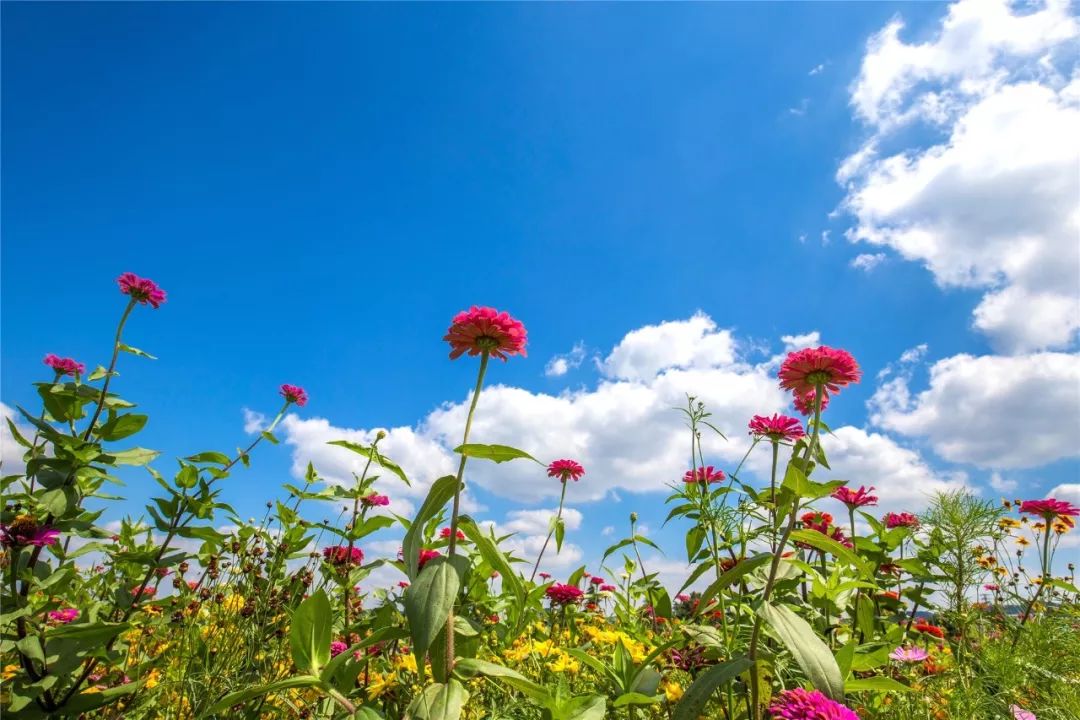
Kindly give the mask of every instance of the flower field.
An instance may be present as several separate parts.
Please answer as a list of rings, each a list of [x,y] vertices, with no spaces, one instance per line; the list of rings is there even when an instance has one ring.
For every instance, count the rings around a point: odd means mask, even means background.
[[[2,701],[5,718],[358,718],[574,720],[633,719],[936,720],[1075,720],[1080,717],[1080,598],[1071,563],[1054,562],[1060,540],[1074,529],[1080,509],[1055,498],[986,499],[960,491],[937,495],[924,512],[878,512],[873,478],[821,481],[828,464],[829,410],[862,375],[856,357],[825,345],[792,351],[781,363],[776,383],[790,394],[794,414],[750,417],[743,428],[715,427],[708,408],[690,397],[685,408],[687,464],[682,476],[657,480],[666,489],[667,523],[685,531],[685,547],[664,548],[692,568],[679,587],[666,586],[642,561],[642,548],[656,548],[633,512],[598,564],[557,578],[541,571],[542,561],[563,551],[566,487],[589,482],[589,469],[572,458],[536,458],[525,448],[488,444],[470,431],[486,381],[527,350],[527,328],[506,312],[477,306],[453,316],[445,337],[451,361],[473,365],[476,381],[456,452],[457,471],[433,482],[415,514],[397,515],[386,486],[412,481],[378,443],[333,442],[364,460],[352,486],[325,483],[311,463],[302,486],[285,484],[262,518],[246,522],[221,498],[222,487],[252,464],[283,418],[310,402],[302,386],[280,385],[281,409],[251,444],[232,454],[206,449],[167,463],[134,441],[148,419],[121,391],[120,364],[154,359],[126,342],[125,325],[132,313],[153,311],[168,299],[156,282],[125,272],[117,281],[123,301],[108,364],[91,369],[76,359],[46,354],[38,408],[19,408],[31,435],[9,425],[26,471],[2,477]],[[474,463],[533,463],[538,481],[562,486],[559,505],[537,557],[517,557],[491,528],[462,512],[462,493]],[[704,436],[749,432],[750,452],[772,456],[767,484],[707,461]],[[158,489],[140,517],[113,533],[99,521],[119,474],[137,471]],[[398,558],[374,557],[366,545],[381,534],[402,538]],[[347,508],[342,522],[310,521],[327,504]],[[371,573],[393,569],[397,581],[373,586]],[[839,517],[816,506],[826,497],[847,508]]]

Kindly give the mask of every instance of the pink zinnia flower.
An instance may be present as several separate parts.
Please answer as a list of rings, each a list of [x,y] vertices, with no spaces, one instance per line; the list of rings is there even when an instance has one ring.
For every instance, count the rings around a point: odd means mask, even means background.
[[[322,551],[325,561],[334,566],[360,566],[363,562],[363,553],[358,547],[340,546],[325,547]]]
[[[868,506],[876,505],[878,501],[877,497],[871,494],[874,490],[873,485],[868,489],[861,485],[856,492],[845,486],[836,489],[831,495],[831,497],[843,503],[850,509]]]
[[[599,587],[599,591],[604,592],[616,592],[616,586],[608,584],[604,584]]]
[[[808,690],[801,688],[794,688],[780,693],[774,697],[769,707],[770,716],[775,719],[792,720],[859,720],[858,714],[846,706],[830,699],[817,690]]]
[[[373,493],[373,494],[368,495],[361,498],[361,503],[367,507],[382,506],[388,506],[390,502],[388,496]]]
[[[604,578],[596,576],[592,576],[589,581],[591,584],[599,586],[605,584]]]
[[[510,355],[526,356],[525,346],[527,341],[527,333],[523,324],[505,312],[500,312],[493,308],[472,306],[469,310],[458,313],[453,319],[451,325],[443,339],[451,345],[450,359],[455,359],[467,352],[471,357],[486,352],[505,361]]]
[[[410,583],[406,581],[399,581],[398,583],[398,587],[404,589],[409,587]]]
[[[331,642],[329,647],[330,651],[331,657],[335,657],[343,652],[348,649],[348,645],[344,642],[339,640],[336,640]]]
[[[166,293],[152,280],[140,277],[130,272],[125,272],[117,280],[122,293],[128,295],[138,302],[144,304],[149,303],[155,310],[166,301]]]
[[[1024,709],[1017,705],[1014,704],[1009,706],[1015,720],[1037,720],[1035,713]]]
[[[130,591],[133,596],[137,599],[141,597],[152,598],[156,595],[157,589],[151,586],[135,586]]]
[[[12,522],[10,526],[0,525],[0,543],[11,548],[21,547],[30,545],[38,547],[55,544],[60,534],[58,530],[45,526],[39,526],[36,519],[32,516],[23,514],[16,517]]]
[[[541,572],[540,571],[539,576],[542,580],[546,580],[552,578],[551,574],[545,572]]]
[[[304,406],[308,400],[308,396],[303,388],[298,386],[283,383],[280,387],[279,393],[285,398],[287,402],[296,404],[298,406]]]
[[[547,469],[547,473],[549,477],[558,478],[564,483],[571,479],[576,482],[585,472],[584,468],[578,462],[568,459],[560,459],[552,462]]]
[[[1001,588],[996,584],[984,584],[983,588],[988,591],[996,592]]]
[[[48,618],[52,621],[61,624],[67,624],[73,621],[79,617],[80,611],[74,608],[64,608],[59,610],[51,611],[48,614]]]
[[[55,371],[58,375],[74,375],[77,373],[82,374],[85,370],[85,365],[71,358],[63,358],[51,353],[45,356],[43,362]]]
[[[923,648],[916,646],[898,647],[891,652],[889,657],[897,662],[914,663],[918,663],[924,661],[929,657],[929,653]]]
[[[817,531],[849,548],[853,548],[853,543],[847,539],[842,529],[836,526],[832,525],[833,519],[829,513],[815,511],[803,514],[800,518],[805,529]],[[805,549],[815,549],[804,543],[796,542],[796,545]]]
[[[808,348],[789,353],[783,362],[779,372],[780,388],[793,391],[797,398],[820,387],[825,394],[839,392],[840,388],[860,380],[861,372],[857,363],[851,354],[844,350],[831,348],[826,346],[820,346],[816,348]]]
[[[918,518],[914,514],[906,512],[896,513],[890,512],[885,515],[883,519],[886,525],[887,529],[891,529],[899,527],[915,528],[919,526]]]
[[[556,583],[547,588],[545,593],[548,598],[553,604],[562,605],[574,604],[578,602],[584,594],[582,590],[575,586],[566,584]]]
[[[726,476],[722,470],[716,469],[712,466],[708,466],[686,471],[683,478],[683,482],[688,484],[703,483],[710,484],[723,481]]]
[[[803,394],[796,393],[792,401],[796,411],[805,416],[812,416],[814,412],[815,391],[812,390]],[[825,393],[821,399],[821,411],[824,412],[827,408],[829,404],[829,396]]]
[[[449,539],[451,535],[451,527],[443,527],[440,532],[440,537],[444,539]],[[465,541],[465,534],[460,530],[456,530],[456,539],[459,541]]]
[[[1028,500],[1022,502],[1019,509],[1021,513],[1041,516],[1048,520],[1052,519],[1056,516],[1076,516],[1080,515],[1080,508],[1075,507],[1070,503],[1065,501],[1061,501],[1051,498],[1039,500]]]
[[[775,442],[784,440],[793,441],[805,435],[800,420],[784,415],[775,414],[770,417],[758,415],[753,416],[749,423],[750,433],[759,437],[766,437]]]
[[[418,569],[423,569],[428,562],[438,557],[441,557],[441,553],[436,550],[427,549],[423,549],[419,552],[418,565]]]

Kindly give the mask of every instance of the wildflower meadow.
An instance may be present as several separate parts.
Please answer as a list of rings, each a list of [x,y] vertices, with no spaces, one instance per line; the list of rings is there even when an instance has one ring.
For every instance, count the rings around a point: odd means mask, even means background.
[[[874,476],[824,481],[832,436],[828,415],[863,377],[857,357],[839,347],[816,346],[793,350],[780,363],[775,382],[790,395],[791,413],[747,417],[741,427],[720,427],[690,387],[685,407],[670,410],[685,419],[685,474],[655,480],[666,492],[666,524],[685,532],[685,546],[662,548],[691,569],[678,588],[664,583],[643,561],[643,549],[658,549],[631,508],[600,562],[553,577],[541,562],[564,551],[566,489],[590,481],[590,470],[572,457],[537,457],[529,448],[490,443],[472,428],[484,388],[527,349],[527,326],[505,311],[476,306],[452,315],[444,338],[449,358],[476,375],[452,472],[432,482],[416,512],[399,515],[385,490],[414,480],[374,442],[332,441],[362,459],[362,470],[348,486],[324,482],[317,464],[309,463],[302,484],[285,481],[262,517],[247,521],[222,499],[222,489],[254,466],[283,418],[320,402],[298,385],[281,384],[278,411],[244,448],[228,453],[232,440],[173,459],[137,444],[148,418],[124,392],[123,366],[155,360],[125,328],[130,316],[186,300],[168,295],[154,281],[125,271],[118,279],[115,328],[99,328],[113,343],[103,363],[45,354],[34,407],[18,407],[19,423],[8,422],[26,471],[2,477],[2,704],[4,717],[113,719],[264,718],[639,720],[872,720],[1076,720],[1080,715],[1080,598],[1071,564],[1054,563],[1059,543],[1074,529],[1080,509],[1055,497],[985,498],[960,490],[939,493],[919,512],[878,512]],[[461,498],[472,468],[481,463],[521,464],[562,495],[538,554],[525,557],[490,527],[467,514]],[[709,458],[707,440],[739,433],[752,437],[749,453],[770,459],[768,482],[750,481],[740,463],[724,467]],[[105,506],[122,498],[118,474],[133,472],[157,489],[151,502],[110,531],[99,521]],[[402,538],[398,558],[374,557],[367,544],[396,529]],[[347,508],[341,522],[310,520],[330,505]],[[368,578],[374,570],[393,570],[396,582],[376,587]],[[828,497],[847,509],[838,516],[817,507]]]

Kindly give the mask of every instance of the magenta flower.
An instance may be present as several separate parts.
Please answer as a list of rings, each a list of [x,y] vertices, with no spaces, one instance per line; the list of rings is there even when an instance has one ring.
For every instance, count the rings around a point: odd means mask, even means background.
[[[343,652],[348,649],[348,645],[344,642],[339,640],[331,641],[329,648],[331,657],[335,657]]]
[[[388,496],[375,493],[361,497],[361,503],[367,507],[384,506],[388,506],[390,502]]]
[[[833,519],[829,513],[816,511],[805,513],[800,518],[805,529],[816,531],[838,542],[848,548],[853,548],[853,543],[845,535],[842,529],[837,526],[832,525]],[[806,549],[815,549],[807,543],[795,542],[800,547]]]
[[[801,688],[794,688],[780,693],[774,697],[769,707],[770,717],[775,719],[792,720],[859,720],[858,715],[848,707],[830,699],[817,690],[808,690]]]
[[[149,304],[156,309],[166,301],[166,293],[152,280],[140,277],[130,272],[125,272],[117,280],[122,293],[128,295],[134,300],[142,304]]]
[[[889,657],[897,662],[910,663],[919,663],[925,660],[929,657],[929,653],[923,648],[916,646],[911,646],[907,647],[898,647],[891,652]]]
[[[836,489],[830,496],[844,504],[850,509],[876,505],[878,501],[878,497],[871,494],[874,490],[873,485],[868,489],[861,485],[858,490],[854,491],[845,486]]]
[[[80,610],[73,608],[64,608],[59,610],[51,611],[48,614],[49,620],[59,624],[67,624],[72,622],[78,618],[80,614]]]
[[[288,384],[284,384],[280,386],[279,393],[285,398],[288,403],[292,403],[302,407],[308,402],[308,395],[302,387]]]
[[[606,582],[604,578],[597,576],[592,576],[589,581],[593,585],[597,586],[604,585]]]
[[[583,591],[576,586],[558,583],[555,583],[546,589],[545,594],[553,605],[563,605],[576,604],[583,596]]]
[[[1024,709],[1017,705],[1013,704],[1010,707],[1014,720],[1037,720],[1035,713]]]
[[[55,371],[58,375],[74,375],[77,373],[82,374],[85,370],[85,365],[71,358],[63,358],[51,353],[45,356],[43,362]]]
[[[988,591],[992,592],[996,592],[1000,590],[1000,587],[996,584],[988,583],[990,584],[984,584],[983,588]]]
[[[808,417],[814,415],[814,409],[815,391],[812,390],[805,393],[796,393],[793,398],[793,404],[797,412]],[[828,406],[830,398],[828,394],[824,394],[821,399],[821,411],[824,412]]]
[[[890,512],[885,514],[883,520],[888,530],[899,527],[916,528],[919,526],[919,520],[914,514],[906,512],[896,513]]]
[[[585,471],[582,465],[573,460],[567,459],[560,459],[552,462],[547,469],[547,473],[549,477],[557,478],[564,483],[571,479],[576,482],[584,475]]]
[[[615,592],[617,588],[613,585],[608,584],[604,584],[599,587],[599,591],[604,592]]]
[[[419,551],[418,565],[418,569],[423,569],[428,562],[436,558],[441,557],[441,553],[436,550],[427,549],[423,549]]]
[[[449,539],[452,531],[450,527],[445,527],[440,530],[440,538],[445,539]],[[465,541],[465,535],[460,529],[456,531],[456,539],[459,541]]]
[[[545,572],[541,572],[540,571],[539,576],[542,580],[546,580],[552,578],[551,574]]]
[[[723,481],[726,476],[722,470],[716,469],[712,466],[708,466],[686,471],[683,478],[683,482],[688,484],[703,483],[710,484]]]
[[[774,414],[770,417],[758,415],[753,416],[749,423],[750,434],[763,438],[767,438],[775,442],[786,440],[793,441],[805,435],[800,420],[784,415]]]
[[[364,557],[362,552],[358,547],[339,546],[325,547],[322,552],[325,561],[331,565],[341,567],[339,566],[353,567],[361,565]]]
[[[0,544],[13,548],[28,546],[42,547],[56,543],[60,534],[58,530],[45,526],[39,526],[36,519],[32,516],[23,514],[16,517],[10,526],[0,525]]]
[[[157,589],[151,586],[134,586],[130,591],[133,596],[137,599],[141,597],[144,598],[152,598],[156,595]]]
[[[790,352],[783,362],[779,371],[780,387],[794,392],[797,397],[821,387],[825,394],[839,392],[840,388],[849,384],[860,382],[861,371],[853,356],[847,351],[824,346]]]
[[[456,359],[466,352],[473,357],[486,351],[492,356],[505,360],[511,355],[526,356],[527,333],[523,324],[505,312],[500,312],[493,308],[472,306],[469,310],[458,313],[453,319],[451,325],[443,339],[451,345],[450,359]]]
[[[1065,501],[1061,501],[1051,498],[1048,499],[1023,501],[1020,506],[1020,512],[1026,514],[1039,515],[1047,520],[1051,520],[1056,516],[1076,516],[1080,515],[1080,508],[1075,507],[1070,503]]]

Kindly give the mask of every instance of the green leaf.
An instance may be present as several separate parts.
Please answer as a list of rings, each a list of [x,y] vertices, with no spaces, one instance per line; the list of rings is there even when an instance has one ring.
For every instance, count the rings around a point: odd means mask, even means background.
[[[473,658],[459,659],[455,665],[455,672],[463,677],[468,678],[478,674],[497,679],[518,690],[539,704],[545,705],[551,702],[551,693],[542,686],[526,678],[516,671],[501,665]]]
[[[459,486],[456,476],[444,476],[433,483],[424,502],[414,518],[406,534],[402,544],[403,557],[409,579],[415,579],[418,571],[419,552],[421,548],[423,526],[442,509],[454,495]]]
[[[459,527],[462,531],[472,542],[485,562],[499,572],[504,587],[508,588],[518,601],[519,609],[523,609],[525,602],[526,592],[521,579],[494,539],[487,535],[483,534],[472,518],[468,516],[460,516],[459,521]]]
[[[873,569],[870,564],[863,560],[853,551],[835,540],[816,530],[804,529],[793,530],[789,539],[795,542],[800,542],[833,555],[849,564],[865,575],[871,573]]]
[[[562,720],[604,720],[607,713],[607,702],[605,697],[597,695],[576,696],[559,707],[558,717]]]
[[[291,620],[290,635],[290,642],[294,664],[302,671],[317,676],[322,668],[329,661],[332,614],[329,602],[325,592],[321,589],[302,602],[294,612]]]
[[[111,457],[116,465],[124,465],[143,466],[147,465],[160,455],[158,451],[137,447],[121,451],[112,451],[108,452],[107,457]]]
[[[457,720],[461,715],[463,707],[468,699],[469,694],[461,683],[452,678],[447,684],[435,683],[426,687],[413,701],[406,710],[403,720]]]
[[[263,695],[293,688],[317,686],[321,683],[319,678],[309,675],[300,675],[266,684],[251,686],[239,691],[231,693],[225,696],[206,711],[205,715],[210,715],[228,710],[233,706]]]
[[[701,673],[693,683],[685,692],[674,711],[673,720],[695,720],[704,714],[705,707],[709,700],[719,688],[733,680],[752,666],[752,662],[747,657],[740,657],[721,664],[716,665]]]
[[[411,486],[411,484],[401,467],[381,455],[376,448],[364,446],[353,442],[343,440],[331,441],[327,444],[343,447],[370,459],[381,466],[389,470],[401,479],[407,486]]]
[[[138,356],[153,360],[156,360],[157,358],[137,348],[120,343],[118,349],[125,352]]]
[[[565,524],[561,517],[555,520],[554,532],[557,548],[557,553],[562,551],[561,549],[565,535]]]
[[[502,445],[466,444],[456,447],[453,452],[472,458],[492,460],[497,463],[505,462],[521,458],[528,459],[543,465],[536,458],[521,450],[508,446]]]
[[[40,641],[36,635],[30,635],[17,641],[15,645],[19,652],[26,657],[39,663],[44,663],[45,661],[43,650]]]
[[[259,434],[262,438],[275,445],[279,444],[279,440],[277,438],[272,432],[268,431],[263,431]]]
[[[648,695],[636,692],[630,692],[619,695],[613,702],[611,706],[617,708],[629,705],[645,705],[660,703],[660,698],[656,696]]]
[[[230,458],[223,453],[215,451],[206,451],[184,458],[192,463],[212,463],[224,466],[230,464]]]
[[[764,603],[757,611],[789,651],[815,688],[834,700],[843,701],[844,685],[838,664],[829,648],[819,637],[810,625],[786,606]]]
[[[732,568],[725,572],[702,593],[698,606],[698,612],[703,611],[713,597],[749,573],[771,561],[773,555],[769,553],[763,553],[738,561]]]
[[[857,692],[868,691],[877,693],[894,692],[911,692],[915,689],[903,684],[891,678],[882,676],[876,676],[874,677],[848,680],[845,687],[847,692]]]
[[[38,499],[42,506],[52,515],[58,517],[64,517],[70,509],[75,506],[77,498],[74,489],[70,486],[66,486],[56,488],[43,492]]]
[[[147,415],[130,413],[123,415],[119,415],[98,428],[97,434],[102,440],[113,441],[125,438],[138,432],[144,427],[148,419]]]
[[[121,698],[136,691],[142,683],[132,682],[105,689],[100,692],[90,693],[84,692],[74,695],[63,707],[62,715],[78,715],[117,701]]]
[[[458,572],[448,559],[440,557],[429,561],[416,579],[406,590],[404,596],[404,604],[418,666],[422,666],[426,653],[445,624],[460,588],[461,580]]]

